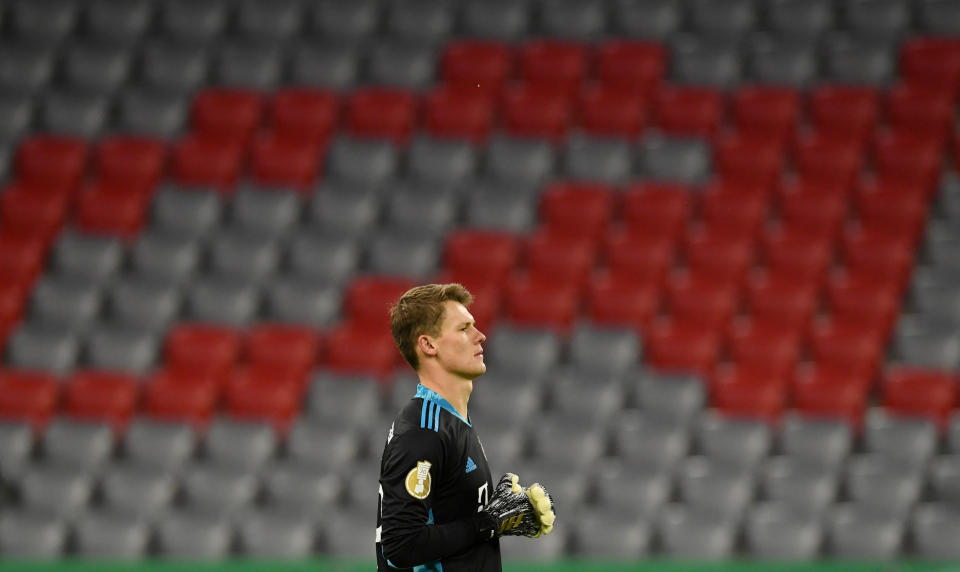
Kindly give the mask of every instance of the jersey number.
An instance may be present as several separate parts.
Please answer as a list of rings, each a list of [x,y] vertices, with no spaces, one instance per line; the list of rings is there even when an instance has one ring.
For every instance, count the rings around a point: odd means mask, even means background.
[[[481,512],[486,505],[487,505],[489,500],[488,495],[488,483],[484,482],[478,489],[478,507],[477,512]]]

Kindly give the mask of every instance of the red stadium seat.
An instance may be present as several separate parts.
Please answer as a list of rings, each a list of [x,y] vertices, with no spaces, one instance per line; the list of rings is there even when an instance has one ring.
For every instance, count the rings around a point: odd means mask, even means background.
[[[273,132],[285,140],[319,144],[325,142],[337,127],[340,103],[337,94],[324,90],[296,87],[289,87],[277,91],[272,97],[270,122]]]
[[[4,233],[42,237],[46,243],[58,234],[66,218],[71,198],[65,194],[47,193],[15,183],[0,192],[0,226]]]
[[[536,277],[571,286],[578,290],[585,286],[596,260],[597,250],[595,241],[564,235],[555,235],[546,230],[540,230],[528,238],[524,251],[525,269]]]
[[[149,206],[149,198],[139,193],[108,187],[100,181],[95,181],[78,194],[74,215],[74,222],[77,227],[89,234],[113,236],[128,240],[135,238],[143,227]]]
[[[835,136],[828,132],[814,131],[797,136],[794,146],[794,159],[796,171],[801,179],[810,184],[819,184],[839,187],[843,189],[849,188],[857,179],[861,172],[863,165],[862,141],[844,136]]]
[[[711,182],[705,186],[700,195],[701,218],[709,228],[720,229],[731,234],[755,235],[767,218],[768,198],[764,190],[748,185],[741,185],[735,181],[725,178]]]
[[[350,130],[355,136],[386,139],[398,144],[404,144],[409,140],[416,122],[418,102],[417,96],[413,92],[387,87],[366,87],[353,92],[347,102],[347,122]]]
[[[521,78],[530,84],[571,95],[576,92],[587,73],[588,63],[588,54],[586,45],[569,41],[556,39],[539,39],[529,41],[520,48],[519,59]]]
[[[0,231],[0,275],[26,286],[32,283],[44,267],[47,245],[47,237],[41,236],[22,234],[6,230],[4,226]]]
[[[603,259],[608,269],[613,275],[658,285],[662,285],[673,264],[675,246],[672,240],[664,236],[651,235],[625,228],[616,228],[607,233],[602,244]]]
[[[278,432],[285,433],[298,413],[305,384],[306,372],[297,373],[290,369],[278,369],[274,366],[261,363],[239,368],[232,374],[226,388],[225,396],[226,408],[231,416],[238,419],[270,422]]]
[[[157,419],[181,421],[193,424],[195,428],[203,428],[208,424],[218,404],[220,383],[217,378],[196,368],[187,366],[166,366],[152,375],[145,388],[145,397],[144,410],[150,416]]]
[[[236,142],[215,139],[192,134],[181,139],[173,148],[173,174],[178,183],[184,186],[213,187],[223,191],[230,191],[235,184],[242,166],[243,150]]]
[[[442,56],[441,66],[443,81],[450,85],[479,90],[487,96],[498,94],[512,74],[514,63],[514,55],[510,46],[506,44],[480,40],[462,40],[452,42],[447,45]]]
[[[765,231],[760,242],[761,258],[768,269],[781,276],[793,276],[818,284],[824,280],[833,256],[831,240],[827,236],[810,232],[802,226],[795,224],[769,226]]]
[[[888,121],[894,129],[917,133],[937,139],[944,140],[950,133],[955,123],[954,119],[955,111],[953,94],[908,84],[895,87],[887,95],[886,108]]]
[[[915,241],[919,239],[926,224],[929,200],[926,190],[919,186],[895,181],[882,180],[873,177],[863,179],[857,187],[855,195],[856,208],[861,226],[867,229],[898,236],[911,236]]]
[[[960,93],[960,42],[953,38],[943,37],[912,37],[904,40],[901,44],[900,70],[902,75],[909,84],[944,92],[955,97]]]
[[[351,374],[371,375],[383,380],[389,379],[400,357],[389,330],[389,318],[383,313],[383,324],[378,324],[379,328],[373,329],[368,325],[355,325],[348,322],[340,326],[331,332],[328,338],[326,367],[337,372]]]
[[[827,301],[831,315],[845,322],[861,323],[882,333],[884,337],[890,332],[900,311],[899,292],[892,284],[879,282],[874,279],[841,271],[832,274],[827,283]]]
[[[87,142],[78,138],[56,135],[35,135],[24,140],[18,145],[16,155],[16,179],[27,187],[62,193],[71,193],[83,179],[86,171],[89,150]]]
[[[218,379],[227,374],[238,361],[241,355],[243,341],[240,333],[229,327],[198,323],[180,323],[167,336],[165,350],[165,359],[168,366],[208,373]]]
[[[762,270],[751,273],[747,282],[745,297],[750,316],[759,321],[779,323],[785,327],[805,329],[810,325],[816,309],[817,297],[817,283],[777,271]]]
[[[107,422],[117,431],[122,431],[129,422],[137,404],[139,388],[137,380],[132,376],[114,372],[86,370],[75,373],[67,382],[65,389],[65,412],[74,418],[95,420]]]
[[[28,422],[36,432],[42,432],[55,412],[60,392],[60,384],[54,376],[45,373],[14,369],[0,368],[0,419]]]
[[[314,367],[321,358],[323,349],[321,336],[311,328],[292,324],[270,323],[263,323],[253,327],[248,333],[246,343],[249,362],[255,367],[271,368],[281,372],[288,371],[304,374]]]
[[[800,342],[802,330],[790,324],[754,316],[736,318],[732,321],[728,335],[729,353],[735,363],[749,369],[770,371],[782,376],[793,373],[801,348]]]
[[[719,330],[724,328],[737,310],[738,292],[735,285],[726,280],[711,280],[708,276],[681,271],[673,273],[668,279],[665,291],[665,302],[671,317],[686,323],[702,323],[707,327]]]
[[[476,143],[482,143],[488,138],[494,122],[495,113],[493,96],[466,86],[450,85],[439,85],[426,96],[425,127],[432,135],[445,138],[466,139]]]
[[[605,231],[613,213],[615,194],[609,186],[598,183],[555,183],[544,190],[540,195],[540,204],[541,220],[550,234],[556,236],[569,236],[591,240],[598,240]]]
[[[390,324],[389,315],[389,308],[397,302],[406,291],[415,286],[414,282],[407,278],[377,275],[366,275],[354,279],[344,291],[342,308],[345,316],[355,327],[362,327],[374,330],[382,329],[387,330]]]
[[[728,417],[760,420],[772,425],[777,425],[783,412],[787,398],[787,386],[782,374],[763,368],[759,368],[737,364],[727,364],[718,367],[712,378],[711,389],[711,405],[720,412]]]
[[[447,237],[444,258],[445,266],[453,276],[472,276],[483,277],[487,280],[502,283],[516,266],[520,255],[520,243],[518,238],[510,233],[479,229],[475,230],[465,229],[453,233]]]
[[[8,324],[20,320],[23,316],[30,287],[30,283],[24,280],[18,280],[14,275],[0,275],[0,323]]]
[[[792,387],[794,409],[806,416],[839,420],[847,422],[856,432],[862,427],[870,379],[862,375],[827,365],[817,363],[804,365],[798,369]]]
[[[463,273],[455,271],[442,272],[431,281],[439,284],[458,283],[464,286],[473,296],[473,300],[468,309],[479,329],[484,330],[490,327],[500,316],[502,309],[505,287],[507,276],[500,278],[467,268]]]
[[[562,335],[567,334],[572,327],[580,307],[580,298],[577,285],[567,281],[550,279],[549,274],[532,275],[526,272],[518,272],[513,275],[507,284],[505,302],[505,317],[518,326],[544,328],[550,329]]]
[[[608,84],[599,85],[587,85],[582,88],[578,102],[577,116],[581,127],[590,134],[603,137],[621,137],[634,138],[640,135],[647,123],[647,97],[634,91],[613,87]]]
[[[218,87],[205,90],[196,95],[192,103],[191,116],[192,130],[202,136],[215,139],[224,139],[235,142],[246,143],[252,138],[259,126],[262,119],[264,103],[262,95],[254,91],[229,87]]]
[[[838,368],[855,374],[858,378],[873,379],[881,360],[885,342],[882,332],[870,326],[836,317],[817,319],[811,328],[810,335],[810,348],[812,357],[817,363]]]
[[[728,231],[729,227],[710,225],[698,225],[689,229],[684,240],[684,252],[687,268],[695,272],[707,275],[714,279],[732,284],[740,284],[753,261],[753,236],[742,234],[742,229],[735,229],[734,234]]]
[[[96,169],[99,179],[112,186],[130,186],[138,188],[153,188],[164,174],[167,160],[167,149],[165,141],[146,137],[118,135],[110,137],[101,141],[96,150]]]
[[[737,132],[783,142],[792,135],[796,127],[800,113],[800,96],[798,92],[790,88],[766,86],[748,86],[741,89],[732,95],[732,109]]]
[[[723,179],[731,184],[749,187],[757,187],[765,192],[773,188],[780,178],[784,163],[781,143],[769,138],[760,138],[750,133],[739,133],[719,137],[713,148],[714,169]]]
[[[906,286],[913,264],[913,245],[910,235],[895,236],[885,232],[863,228],[853,223],[844,231],[842,245],[842,256],[847,268],[854,272],[873,277],[876,280],[896,284],[901,290]]]
[[[648,329],[645,339],[645,362],[656,369],[668,371],[684,371],[707,376],[711,374],[720,351],[720,333],[714,329],[706,326],[700,321],[688,322],[671,318],[660,318],[653,321]]]
[[[942,431],[947,427],[951,411],[955,405],[957,393],[955,372],[943,371],[905,366],[891,366],[883,372],[881,382],[882,401],[886,409],[898,415],[924,417],[933,420]]]
[[[833,184],[823,184],[803,179],[787,183],[779,189],[779,212],[781,221],[789,227],[802,229],[808,233],[833,239],[841,229],[847,210],[847,201],[842,188]]]
[[[323,142],[289,139],[275,132],[269,135],[256,139],[253,144],[250,165],[254,180],[261,186],[268,187],[294,188],[304,192],[310,190],[316,181],[321,163],[321,157],[325,148]]]
[[[724,97],[721,91],[706,88],[668,85],[662,85],[656,93],[655,102],[657,125],[666,133],[671,135],[697,137],[713,137],[724,120]]]
[[[650,41],[619,39],[602,43],[596,50],[596,74],[599,81],[607,87],[647,94],[652,92],[662,80],[666,72],[668,55],[667,50],[662,44]]]
[[[814,89],[809,96],[810,116],[814,127],[818,132],[835,135],[863,142],[873,130],[879,115],[879,96],[875,89],[863,86],[826,85]]]
[[[504,125],[511,134],[524,137],[548,138],[556,142],[562,141],[572,121],[572,105],[569,96],[564,92],[546,85],[540,85],[532,83],[521,83],[506,87],[504,94]]]
[[[692,192],[688,186],[671,183],[641,183],[629,186],[623,194],[623,215],[628,229],[653,234],[658,234],[675,239],[682,233],[691,210],[691,198]]]
[[[913,130],[893,130],[878,133],[874,139],[873,151],[875,171],[879,177],[900,182],[919,185],[931,193],[936,189],[942,167],[943,141],[921,136]]]
[[[639,331],[645,330],[658,310],[660,287],[659,280],[650,280],[623,273],[603,270],[595,272],[588,286],[586,312],[591,322],[599,325],[625,327],[633,328]]]

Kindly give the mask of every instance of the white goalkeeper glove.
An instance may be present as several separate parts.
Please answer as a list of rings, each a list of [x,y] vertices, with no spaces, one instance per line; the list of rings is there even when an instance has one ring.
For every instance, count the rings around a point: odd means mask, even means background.
[[[491,537],[508,535],[535,538],[551,532],[556,517],[553,500],[542,485],[536,483],[525,489],[520,486],[518,476],[512,473],[505,473],[494,489],[493,496],[482,512],[486,515],[486,525],[489,529]]]

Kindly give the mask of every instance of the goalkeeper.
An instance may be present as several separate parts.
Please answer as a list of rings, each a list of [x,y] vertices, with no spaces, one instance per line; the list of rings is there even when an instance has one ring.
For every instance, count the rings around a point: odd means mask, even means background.
[[[401,409],[389,431],[381,462],[376,545],[379,572],[409,569],[451,572],[501,571],[499,537],[506,535],[536,537],[551,532],[555,516],[552,499],[539,483],[523,488],[516,475],[508,473],[494,484],[481,443],[466,411],[474,379],[485,372],[482,343],[486,340],[467,309],[473,296],[459,284],[434,284],[415,287],[404,294],[390,311],[392,334],[402,355],[418,374],[420,382],[413,398]]]

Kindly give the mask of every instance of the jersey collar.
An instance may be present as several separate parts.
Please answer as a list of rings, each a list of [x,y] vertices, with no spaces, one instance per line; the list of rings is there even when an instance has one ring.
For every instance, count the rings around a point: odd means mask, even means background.
[[[468,420],[463,418],[459,413],[446,399],[436,392],[418,383],[415,398],[422,398],[436,402],[444,409],[468,425],[472,427],[472,424]]]

